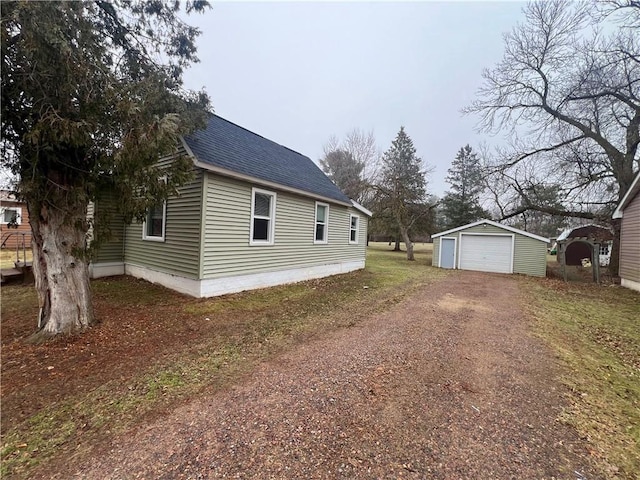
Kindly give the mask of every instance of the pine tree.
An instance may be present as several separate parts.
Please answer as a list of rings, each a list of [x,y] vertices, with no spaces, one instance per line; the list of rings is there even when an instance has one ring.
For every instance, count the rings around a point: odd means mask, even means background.
[[[480,197],[485,188],[483,182],[483,174],[480,160],[470,146],[466,145],[458,151],[446,178],[447,182],[451,185],[451,189],[445,195],[441,203],[442,213],[444,215],[445,229],[455,228],[487,217],[488,213],[480,206]]]
[[[402,126],[390,148],[383,154],[381,180],[377,187],[380,194],[380,202],[394,220],[407,249],[407,260],[414,260],[413,244],[410,238],[410,230],[418,220],[428,214],[430,208],[425,204],[426,190],[426,181],[421,159],[416,155],[416,150],[411,139]]]

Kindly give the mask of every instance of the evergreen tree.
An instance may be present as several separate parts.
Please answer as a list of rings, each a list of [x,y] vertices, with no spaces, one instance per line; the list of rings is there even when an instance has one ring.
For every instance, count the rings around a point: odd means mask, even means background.
[[[410,231],[417,221],[427,215],[430,210],[426,203],[426,181],[421,159],[416,155],[416,150],[411,139],[402,126],[390,148],[383,154],[381,180],[377,187],[380,194],[380,201],[381,209],[389,212],[389,217],[395,221],[398,230],[407,250],[407,260],[414,260],[413,244],[410,238]]]
[[[442,213],[444,217],[445,229],[453,228],[485,218],[490,215],[480,206],[480,196],[484,190],[483,173],[479,158],[468,144],[458,151],[446,178],[447,182],[451,185],[451,189],[445,195],[441,203]]]
[[[39,303],[38,336],[50,336],[65,332],[81,331],[95,322],[88,273],[87,235],[90,225],[87,219],[88,204],[107,190],[118,202],[118,210],[129,221],[143,218],[147,210],[174,192],[189,177],[192,166],[186,157],[178,158],[164,170],[156,165],[159,157],[174,154],[180,136],[203,124],[209,104],[206,94],[183,91],[181,80],[183,69],[196,60],[195,39],[199,32],[182,21],[180,2],[142,1],[105,2],[35,2],[1,1],[2,93],[1,111],[2,163],[18,177],[17,192],[27,203],[32,231],[33,267]],[[186,1],[186,12],[201,12],[209,5],[205,0]],[[94,232],[107,230],[94,226]]]

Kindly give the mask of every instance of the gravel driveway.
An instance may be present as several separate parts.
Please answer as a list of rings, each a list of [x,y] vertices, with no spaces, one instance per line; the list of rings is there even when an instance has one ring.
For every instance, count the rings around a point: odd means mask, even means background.
[[[520,310],[517,278],[471,272],[454,272],[445,279],[425,287],[382,314],[303,345],[259,367],[247,382],[208,397],[200,398],[169,413],[165,418],[113,443],[111,451],[78,469],[76,479],[178,478],[386,478],[483,479],[595,478],[587,472],[587,448],[571,429],[556,420],[564,405],[562,388],[558,382],[559,369],[549,351],[530,332],[530,321]]]

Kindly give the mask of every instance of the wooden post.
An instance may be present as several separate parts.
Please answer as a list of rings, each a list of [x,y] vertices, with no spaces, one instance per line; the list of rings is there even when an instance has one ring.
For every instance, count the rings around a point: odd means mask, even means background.
[[[600,282],[599,261],[600,243],[594,242],[592,245],[592,266],[593,280],[599,284]]]
[[[561,243],[557,242],[557,255],[560,255],[560,260],[563,277],[563,278],[566,283],[567,279],[566,262],[565,249],[566,245],[564,241]]]

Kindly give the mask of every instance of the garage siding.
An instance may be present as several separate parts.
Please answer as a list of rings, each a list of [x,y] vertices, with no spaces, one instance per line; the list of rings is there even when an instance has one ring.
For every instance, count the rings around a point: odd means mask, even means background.
[[[516,233],[515,242],[514,273],[524,274],[534,276],[545,277],[546,273],[547,243]]]
[[[459,237],[461,233],[502,234],[515,234],[514,247],[513,273],[544,277],[546,274],[546,243],[527,236],[506,230],[493,225],[483,224],[458,231],[446,234],[446,237],[455,237],[458,239],[457,244],[457,259],[460,259],[460,241]],[[439,267],[439,253],[441,237],[435,237],[434,242],[432,265]]]
[[[433,243],[432,262],[432,266],[437,267],[439,267],[439,253],[441,237],[438,237],[433,239]]]

